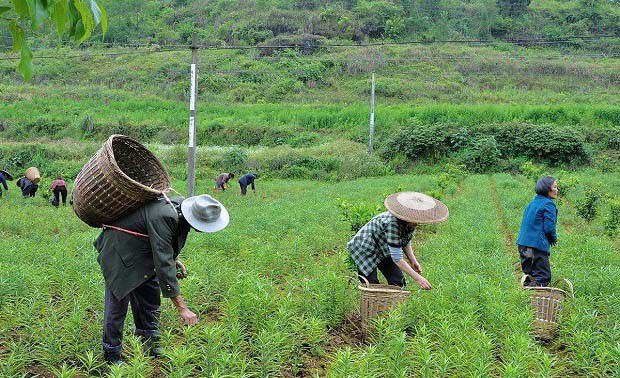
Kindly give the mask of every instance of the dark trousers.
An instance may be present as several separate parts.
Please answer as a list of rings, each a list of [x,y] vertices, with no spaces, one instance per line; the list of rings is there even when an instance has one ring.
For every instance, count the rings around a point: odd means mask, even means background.
[[[241,194],[241,195],[245,196],[247,192],[247,186],[249,185],[240,184]]]
[[[56,206],[57,207],[60,203],[60,197],[62,197],[62,201],[63,205],[66,205],[67,191],[66,187],[56,187],[53,192],[54,196],[54,206]]]
[[[405,285],[405,281],[403,273],[399,267],[395,264],[391,257],[387,257],[379,263],[377,267],[367,275],[358,270],[358,274],[364,277],[372,284],[378,284],[379,282],[377,274],[377,268],[383,274],[389,284],[392,285],[402,287]],[[359,282],[363,282],[361,278]]]
[[[127,313],[129,303],[131,306],[135,327],[135,334],[141,337],[147,345],[151,345],[158,340],[159,336],[159,330],[158,330],[161,300],[160,296],[161,292],[157,278],[156,277],[144,283],[133,291],[123,299],[117,299],[110,290],[106,287],[105,296],[104,323],[103,328],[103,344],[104,356],[106,360],[118,359],[122,351],[122,341],[124,323]]]
[[[25,197],[35,197],[35,195],[37,191],[39,186],[36,184],[32,184],[22,188],[22,196]]]
[[[535,282],[530,283],[530,286],[548,286],[551,280],[551,271],[549,257],[549,253],[533,248],[519,246],[519,250],[521,265],[523,273],[531,276],[534,278]]]

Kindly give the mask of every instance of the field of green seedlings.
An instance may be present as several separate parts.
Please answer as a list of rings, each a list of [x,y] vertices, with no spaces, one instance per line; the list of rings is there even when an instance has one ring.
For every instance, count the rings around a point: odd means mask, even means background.
[[[388,176],[329,183],[295,180],[259,180],[257,194],[241,198],[235,190],[215,194],[230,210],[231,225],[217,234],[192,234],[181,255],[191,274],[180,286],[190,307],[201,316],[199,325],[188,329],[179,324],[172,304],[164,302],[162,315],[165,356],[155,361],[143,355],[138,341],[131,336],[131,318],[126,323],[125,364],[109,368],[102,364],[100,345],[103,304],[103,284],[92,243],[98,232],[82,224],[69,208],[54,209],[44,198],[21,199],[14,187],[0,201],[0,377],[45,377],[208,377],[319,376],[342,377],[512,377],[617,376],[620,372],[620,298],[620,265],[618,233],[609,232],[610,207],[618,193],[619,175],[587,171],[561,174],[559,185],[566,181],[559,203],[559,243],[552,253],[553,276],[572,279],[577,293],[563,320],[558,339],[544,346],[537,342],[529,326],[531,315],[526,296],[518,287],[517,253],[514,243],[523,208],[533,196],[533,179],[503,174],[466,176],[446,183],[443,175]],[[353,233],[341,210],[343,201],[372,207],[380,204],[385,194],[399,189],[430,192],[440,195],[452,213],[445,225],[419,227],[414,238],[414,248],[434,289],[425,293],[410,285],[413,299],[374,324],[374,333],[362,341],[355,312],[358,305],[357,289],[348,280],[353,274],[347,264],[345,244]],[[584,205],[593,189],[600,193],[593,206]],[[585,209],[596,209],[590,222],[584,220]],[[184,189],[185,183],[176,180],[175,188]],[[203,178],[198,187],[211,187]]]

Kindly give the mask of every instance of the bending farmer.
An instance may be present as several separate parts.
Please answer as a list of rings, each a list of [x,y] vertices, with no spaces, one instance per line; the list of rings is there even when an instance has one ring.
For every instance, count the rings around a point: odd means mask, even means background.
[[[254,181],[258,178],[258,174],[254,173],[248,173],[250,174],[246,174],[239,179],[239,182],[241,191],[241,195],[245,196],[247,192],[247,187],[251,185],[251,189],[255,194],[255,188]]]
[[[536,195],[524,211],[519,234],[517,241],[523,274],[532,276],[535,282],[530,282],[529,285],[540,286],[548,286],[551,280],[551,271],[549,259],[550,253],[550,246],[557,243],[556,225],[558,211],[553,199],[557,198],[558,192],[557,182],[553,177],[547,176],[538,180],[535,189]]]
[[[405,283],[403,272],[411,277],[424,289],[428,290],[432,288],[431,284],[421,275],[422,269],[414,254],[411,245],[411,240],[416,226],[425,223],[437,223],[448,218],[448,209],[444,204],[424,194],[415,192],[401,192],[389,196],[385,201],[388,211],[376,216],[360,229],[347,245],[350,254],[357,267],[359,275],[364,277],[371,283],[379,283],[377,275],[377,268],[384,275],[390,285],[403,287]],[[402,257],[406,256],[409,263]]]
[[[56,207],[58,207],[60,203],[60,197],[62,197],[63,206],[66,206],[67,190],[66,183],[61,176],[57,176],[56,180],[53,181],[49,189],[53,192],[54,198],[52,204]]]
[[[232,173],[223,173],[218,176],[216,180],[216,184],[215,189],[220,189],[223,191],[225,191],[227,184],[230,179],[234,178],[234,173],[230,172]]]
[[[38,184],[32,181],[26,177],[21,177],[21,178],[17,180],[16,185],[20,188],[22,192],[22,196],[25,198],[30,197],[35,197],[35,195],[38,189]]]
[[[142,338],[147,352],[154,358],[161,353],[157,345],[159,337],[160,294],[170,299],[178,311],[181,321],[187,325],[197,324],[197,315],[187,307],[181,294],[177,278],[184,278],[186,274],[185,266],[178,260],[178,256],[185,243],[188,234],[191,228],[199,232],[216,232],[226,227],[229,221],[228,212],[219,202],[208,195],[200,195],[183,200],[173,199],[170,203],[163,199],[151,202],[122,218],[112,225],[103,225],[103,230],[94,243],[95,248],[99,251],[98,259],[105,281],[105,302],[103,332],[103,342],[104,358],[108,363],[118,363],[121,359],[123,327],[129,304],[131,306],[135,327],[135,334]]]

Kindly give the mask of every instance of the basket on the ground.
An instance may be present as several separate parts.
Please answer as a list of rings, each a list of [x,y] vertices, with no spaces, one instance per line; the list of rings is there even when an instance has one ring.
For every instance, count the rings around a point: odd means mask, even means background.
[[[25,175],[25,177],[36,184],[38,184],[40,180],[41,176],[39,170],[35,167],[30,167],[26,170]]]
[[[546,340],[550,340],[554,338],[557,332],[559,321],[559,317],[567,297],[574,298],[574,291],[572,283],[566,279],[557,280],[552,286],[548,287],[524,286],[527,279],[534,280],[530,275],[524,275],[521,280],[521,284],[522,288],[529,291],[530,301],[531,305],[534,310],[534,319],[533,323],[539,338]],[[566,290],[559,288],[559,286],[565,286]]]
[[[368,326],[369,321],[388,311],[393,307],[409,298],[412,293],[397,286],[382,284],[370,284],[364,276],[358,276],[365,282],[359,284],[358,288],[361,292],[361,298],[360,313],[363,327]]]
[[[137,141],[122,135],[112,135],[101,148],[82,169],[76,178],[71,196],[73,209],[81,220],[93,227],[98,227],[103,223],[112,222],[149,201],[161,196],[163,192],[170,188],[170,179],[162,164],[155,155]]]

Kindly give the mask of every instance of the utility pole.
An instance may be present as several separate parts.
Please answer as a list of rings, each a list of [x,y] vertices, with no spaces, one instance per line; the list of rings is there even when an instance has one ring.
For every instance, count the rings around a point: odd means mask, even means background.
[[[189,131],[188,148],[188,196],[193,196],[195,187],[195,155],[196,145],[195,141],[196,129],[196,112],[197,88],[198,64],[198,48],[196,34],[195,31],[192,35],[192,44],[190,48],[192,51],[191,78],[190,103]]]
[[[369,149],[369,156],[372,156],[374,148],[374,127],[375,121],[374,123],[375,105],[375,75],[373,71],[371,79],[371,93],[370,116],[370,126]]]

